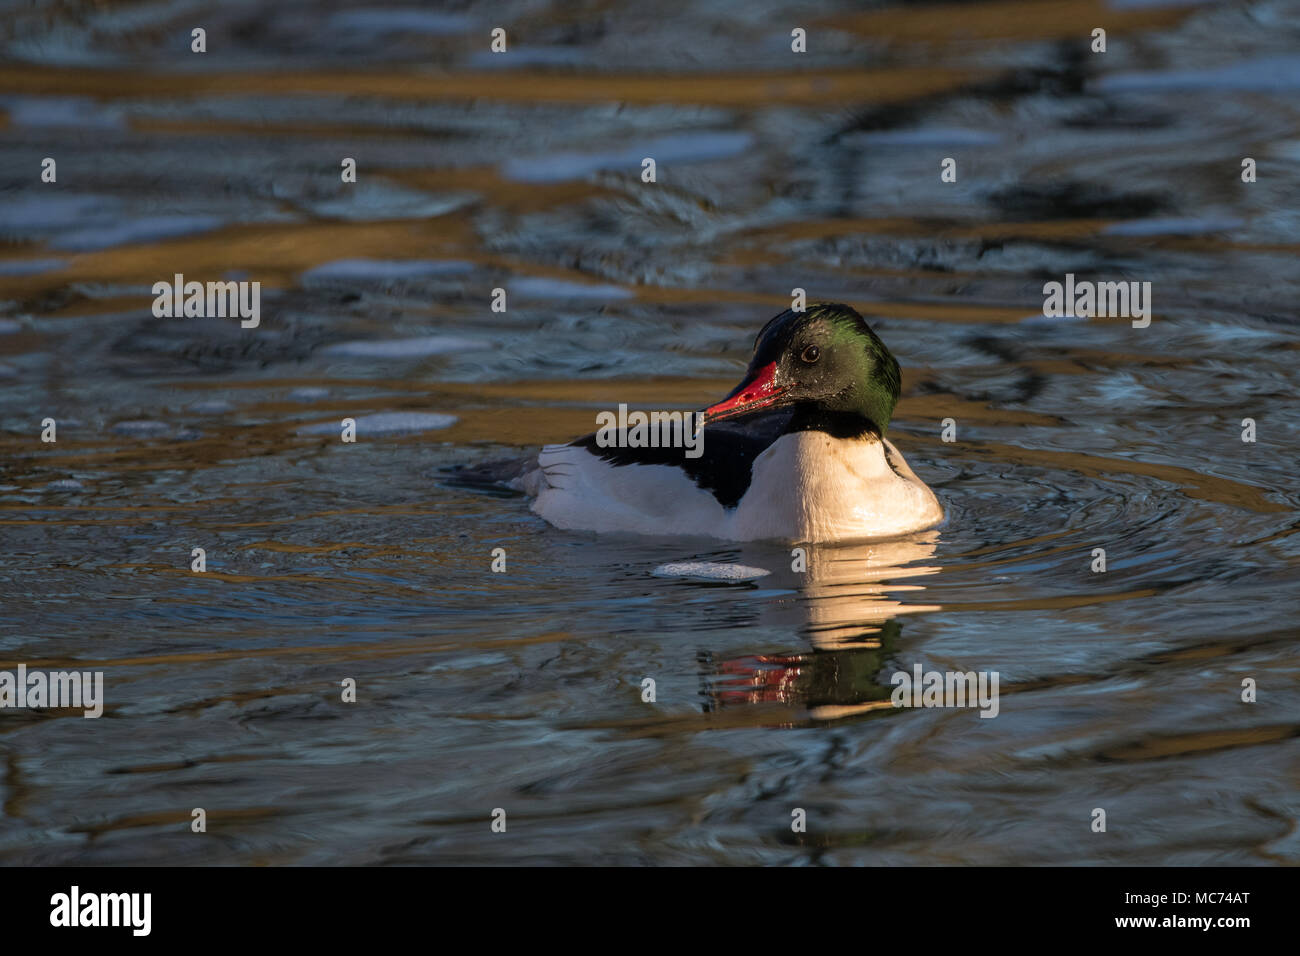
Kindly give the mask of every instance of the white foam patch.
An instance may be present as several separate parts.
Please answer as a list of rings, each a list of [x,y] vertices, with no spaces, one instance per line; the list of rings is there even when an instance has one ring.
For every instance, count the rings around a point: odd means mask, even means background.
[[[409,434],[449,427],[458,420],[455,416],[438,413],[408,412],[383,412],[358,417],[352,416],[356,424],[357,437]],[[336,421],[321,422],[298,429],[298,435],[328,435],[337,436],[342,433],[341,417]]]
[[[356,340],[328,346],[322,350],[324,354],[350,357],[407,359],[459,352],[480,351],[490,348],[489,344],[481,340],[450,336],[435,335],[414,338],[383,340]]]
[[[769,575],[770,571],[764,569],[742,565],[708,562],[677,562],[662,565],[653,570],[653,575],[664,577],[691,577],[711,580],[746,581]]]

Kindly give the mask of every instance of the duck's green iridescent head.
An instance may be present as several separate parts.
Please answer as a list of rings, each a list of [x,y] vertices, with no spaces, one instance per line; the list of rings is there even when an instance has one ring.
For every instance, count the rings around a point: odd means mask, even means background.
[[[814,303],[803,312],[786,311],[771,319],[759,333],[745,379],[725,400],[705,410],[706,423],[771,408],[792,407],[814,427],[849,433],[872,431],[884,435],[900,395],[901,379],[898,361],[857,311],[843,304]]]

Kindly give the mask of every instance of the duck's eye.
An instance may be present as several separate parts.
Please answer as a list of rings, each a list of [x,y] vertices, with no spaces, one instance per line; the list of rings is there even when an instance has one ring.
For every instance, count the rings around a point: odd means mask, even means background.
[[[820,348],[816,345],[810,345],[805,348],[801,354],[802,361],[808,364],[816,363],[820,357]]]

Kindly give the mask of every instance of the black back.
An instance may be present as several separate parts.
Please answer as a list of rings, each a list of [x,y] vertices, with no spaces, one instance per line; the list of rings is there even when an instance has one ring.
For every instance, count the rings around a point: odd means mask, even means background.
[[[702,454],[695,458],[686,457],[684,448],[676,447],[600,447],[594,432],[570,443],[615,466],[642,465],[666,465],[680,468],[698,487],[711,493],[724,508],[735,508],[752,483],[752,466],[757,457],[783,435],[802,430],[824,430],[836,437],[859,438],[874,432],[861,419],[843,420],[800,405],[774,410],[761,410],[752,414],[707,425],[704,430]]]

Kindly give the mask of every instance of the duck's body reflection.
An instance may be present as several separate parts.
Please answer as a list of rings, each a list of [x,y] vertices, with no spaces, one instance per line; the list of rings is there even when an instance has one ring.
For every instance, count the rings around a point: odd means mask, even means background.
[[[800,636],[802,646],[780,653],[762,653],[717,659],[707,651],[700,654],[706,712],[739,705],[770,704],[804,708],[814,720],[835,719],[891,707],[889,682],[880,679],[880,672],[897,654],[901,632],[900,615],[940,609],[937,605],[898,602],[896,594],[924,590],[917,579],[941,570],[933,561],[939,534],[933,531],[904,539],[857,544],[809,546],[774,568],[771,552],[744,551],[738,562],[771,568],[774,574],[762,580],[765,587],[789,588],[798,592],[794,597],[770,603],[761,622]]]

